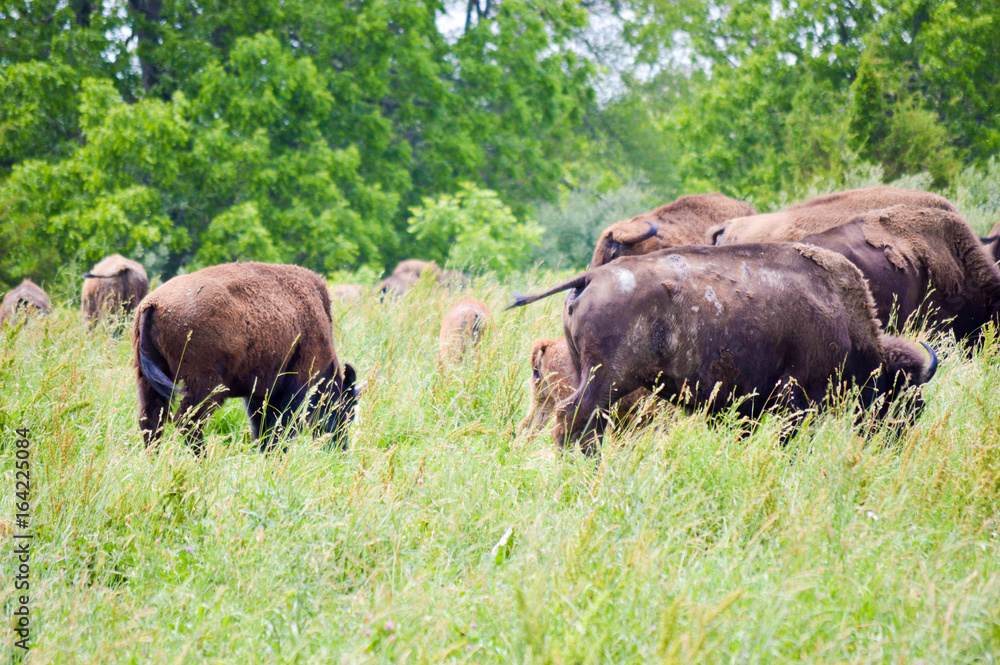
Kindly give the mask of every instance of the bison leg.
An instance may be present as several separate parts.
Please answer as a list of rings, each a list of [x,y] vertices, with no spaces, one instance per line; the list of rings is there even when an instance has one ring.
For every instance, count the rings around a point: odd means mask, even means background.
[[[222,395],[216,393],[202,399],[197,399],[189,395],[184,397],[179,405],[175,420],[178,425],[178,429],[191,447],[196,456],[201,457],[203,453],[204,434],[203,429],[205,419],[221,404],[224,399]]]
[[[583,380],[580,387],[569,397],[557,404],[555,408],[556,425],[553,431],[553,438],[558,448],[563,449],[567,444],[578,441],[582,451],[588,455],[598,454],[600,444],[607,422],[607,413],[611,404],[615,403],[620,396],[620,391],[612,389],[608,382],[596,375],[592,378]]]
[[[147,448],[157,443],[161,436],[166,419],[169,406],[168,400],[157,392],[141,374],[137,380],[139,411],[139,427],[142,432],[145,444]]]
[[[302,404],[305,388],[297,385],[297,382],[287,382],[281,381],[265,396],[252,396],[246,400],[248,413],[250,417],[254,438],[258,440],[260,452],[267,452],[273,449],[276,441],[282,437],[291,424],[296,410]]]

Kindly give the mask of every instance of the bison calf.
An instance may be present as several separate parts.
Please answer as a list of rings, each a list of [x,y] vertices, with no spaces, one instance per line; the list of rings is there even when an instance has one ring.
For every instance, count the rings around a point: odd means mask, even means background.
[[[274,439],[292,424],[293,413],[302,405],[307,416],[343,446],[358,395],[353,367],[345,364],[341,370],[333,345],[329,294],[325,282],[316,274],[298,266],[251,263],[222,264],[172,279],[148,295],[139,305],[132,336],[139,401],[139,423],[148,446],[159,438],[172,395],[181,395],[177,418],[185,420],[187,433],[197,453],[201,453],[201,424],[206,416],[228,397],[244,398],[254,438],[259,440],[261,451],[271,448]]]
[[[115,253],[97,263],[90,272],[84,274],[81,310],[92,323],[101,320],[107,314],[132,313],[148,292],[148,278],[142,265]]]
[[[51,303],[49,297],[43,289],[29,279],[24,279],[21,284],[10,291],[4,297],[0,309],[0,324],[2,324],[19,310],[32,308],[48,315],[51,311]]]
[[[530,401],[528,415],[517,425],[516,434],[533,434],[548,422],[554,412],[556,404],[571,395],[578,387],[577,374],[574,368],[566,339],[562,337],[554,340],[550,339],[535,340],[531,354],[532,375],[529,384]],[[638,413],[637,406],[642,399],[651,395],[644,387],[624,397],[610,408],[610,417],[621,426],[628,426],[634,422],[645,423],[652,414],[645,411]]]
[[[491,320],[491,314],[488,307],[483,302],[473,299],[465,299],[455,304],[447,313],[443,319],[439,334],[440,354],[440,359],[445,362],[460,362],[469,348],[478,344],[484,330]]]
[[[812,246],[782,243],[720,247],[683,247],[637,257],[626,257],[566,281],[539,294],[517,299],[516,307],[568,289],[563,310],[564,329],[577,379],[577,390],[556,405],[555,443],[560,446],[579,439],[585,452],[594,453],[606,419],[594,416],[636,389],[644,387],[665,398],[681,397],[686,406],[716,413],[736,401],[739,414],[756,419],[763,410],[778,406],[800,412],[811,405],[822,406],[835,377],[859,387],[862,406],[868,406],[880,396],[894,397],[904,386],[921,384],[932,378],[937,358],[904,339],[883,334],[874,313],[874,305],[859,270],[840,255]]]
[[[592,269],[620,257],[645,254],[662,249],[678,246],[711,244],[711,239],[707,232],[710,228],[735,217],[755,215],[756,211],[749,204],[716,193],[684,196],[654,210],[614,224],[603,231],[596,246],[591,265]]]

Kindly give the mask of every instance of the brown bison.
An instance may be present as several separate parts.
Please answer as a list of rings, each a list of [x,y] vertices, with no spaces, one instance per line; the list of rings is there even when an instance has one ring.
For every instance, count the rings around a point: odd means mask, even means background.
[[[973,342],[977,331],[989,320],[995,319],[1000,303],[1000,271],[964,218],[957,213],[934,208],[917,208],[906,205],[898,205],[859,216],[847,223],[817,234],[806,236],[800,242],[815,245],[841,254],[859,268],[867,280],[881,321],[894,322],[900,328],[915,315],[918,323],[925,320],[936,328],[953,330],[958,338]]]
[[[956,208],[946,199],[933,193],[885,186],[859,189],[818,196],[779,212],[731,219],[709,231],[716,245],[768,242],[795,242],[808,235],[822,232],[845,223],[862,214],[900,204],[924,208],[934,208],[950,212],[957,212]]]
[[[325,282],[316,274],[301,267],[250,262],[218,265],[172,279],[148,295],[139,305],[132,335],[139,401],[139,423],[148,446],[159,439],[173,394],[181,396],[176,418],[182,419],[196,452],[201,453],[201,424],[206,416],[228,397],[244,398],[254,438],[260,441],[260,450],[267,450],[285,429],[294,430],[293,413],[302,405],[306,415],[325,432],[333,433],[338,444],[345,445],[346,427],[351,420],[358,395],[354,369],[346,363],[341,370],[333,345],[329,294]]]
[[[142,265],[115,253],[97,263],[90,272],[83,275],[82,302],[81,309],[90,321],[99,321],[107,314],[132,313],[148,292],[148,278]]]
[[[516,434],[533,434],[548,422],[554,412],[556,404],[571,395],[578,387],[577,375],[565,338],[535,340],[531,353],[532,374],[529,384],[530,401],[528,415],[517,425]],[[644,410],[640,411],[637,406],[642,399],[652,394],[647,390],[642,388],[627,395],[610,408],[610,417],[621,426],[630,426],[637,416],[639,425],[646,422],[651,414]]]
[[[49,297],[43,289],[29,279],[24,279],[21,284],[8,292],[0,305],[0,324],[2,324],[19,310],[33,308],[44,314],[50,314],[52,307]]]
[[[359,284],[341,284],[330,287],[330,294],[331,298],[345,302],[359,302],[368,292],[370,288]]]
[[[637,257],[627,257],[582,274],[536,295],[518,298],[513,306],[520,306],[568,289],[563,309],[563,324],[579,386],[574,393],[557,404],[553,437],[560,448],[568,441],[580,440],[585,452],[595,452],[606,422],[595,414],[641,386],[665,398],[680,397],[685,406],[717,413],[735,401],[738,414],[756,419],[763,410],[778,406],[798,412],[812,405],[821,407],[835,377],[859,387],[860,404],[867,407],[880,396],[895,397],[906,384],[919,385],[930,379],[937,367],[936,357],[902,338],[884,335],[875,316],[873,300],[858,269],[841,255],[809,245],[781,243],[714,247],[682,247]],[[886,400],[879,415],[890,409]]]
[[[461,361],[468,349],[478,344],[485,328],[489,325],[492,318],[489,308],[481,301],[473,299],[466,299],[458,302],[448,311],[442,322],[439,335],[440,349],[440,357],[442,361],[451,362]]]
[[[399,296],[403,295],[418,283],[422,275],[426,273],[432,277],[436,283],[452,284],[463,286],[468,285],[468,278],[460,271],[446,270],[442,271],[436,263],[415,259],[403,260],[398,264],[391,275],[379,282],[379,292]]]
[[[706,234],[709,229],[729,219],[757,214],[753,207],[745,203],[717,193],[685,196],[654,210],[614,224],[603,231],[597,244],[590,267],[595,268],[622,256],[638,255],[676,246],[711,244],[711,238]]]

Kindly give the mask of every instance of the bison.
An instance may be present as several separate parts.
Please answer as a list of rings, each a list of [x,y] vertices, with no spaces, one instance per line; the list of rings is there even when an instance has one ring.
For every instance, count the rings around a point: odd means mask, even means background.
[[[447,270],[442,271],[436,263],[415,259],[408,259],[399,263],[390,276],[382,280],[379,284],[379,291],[382,293],[402,296],[419,282],[422,275],[428,273],[437,283],[452,284],[463,286],[468,285],[468,277],[459,271]]]
[[[353,303],[362,300],[369,290],[369,287],[359,284],[341,284],[330,287],[330,292],[331,298],[345,302]]]
[[[861,404],[869,407],[879,396],[894,397],[907,385],[921,385],[932,377],[938,363],[933,351],[881,332],[870,293],[859,270],[843,256],[814,246],[783,243],[712,247],[681,247],[636,257],[626,257],[582,274],[535,295],[517,298],[514,308],[567,289],[562,319],[579,387],[556,405],[554,439],[559,448],[577,439],[586,453],[595,453],[606,422],[594,413],[643,386],[663,398],[681,397],[685,405],[716,413],[735,401],[737,413],[754,419],[771,407],[784,407],[798,413],[811,405],[822,406],[835,377],[858,387]],[[889,410],[887,400],[878,415]]]
[[[614,224],[603,231],[596,246],[590,267],[595,268],[622,256],[640,255],[675,246],[712,244],[707,233],[709,229],[729,219],[757,214],[753,207],[745,203],[717,193],[685,196],[654,210]]]
[[[333,344],[329,294],[325,283],[319,275],[297,266],[250,262],[218,265],[173,278],[147,296],[139,305],[131,336],[139,400],[139,422],[147,447],[159,440],[173,394],[181,396],[176,418],[184,421],[186,434],[196,453],[201,453],[203,419],[228,397],[243,397],[254,437],[265,452],[285,429],[294,430],[293,413],[302,405],[306,415],[341,446],[346,444],[346,426],[352,419],[359,392],[355,385],[356,373],[350,365],[340,365]]]
[[[142,265],[115,253],[97,263],[90,272],[83,275],[84,279],[81,308],[86,317],[92,322],[100,321],[107,314],[132,313],[148,292],[148,278]]]
[[[1000,304],[1000,271],[964,218],[957,213],[935,208],[919,208],[906,205],[896,205],[885,209],[864,214],[844,224],[820,233],[803,237],[801,242],[818,246],[841,254],[859,268],[866,279],[876,304],[879,319],[884,322],[894,321],[899,328],[914,318],[918,324],[925,320],[935,328],[953,330],[957,338],[972,342],[982,325],[995,318]]]
[[[795,242],[807,235],[819,233],[848,222],[858,215],[900,204],[924,208],[933,208],[956,213],[956,208],[947,199],[932,193],[884,186],[858,189],[818,196],[779,212],[732,219],[708,231],[716,245],[768,242]]]
[[[566,338],[562,337],[556,339],[541,339],[534,342],[531,353],[532,374],[529,384],[530,401],[528,415],[517,425],[516,434],[533,434],[551,418],[556,404],[571,395],[578,387],[577,374],[574,368]],[[652,394],[644,388],[640,388],[622,399],[610,408],[610,417],[621,426],[629,426],[638,416],[638,423],[643,424],[649,420],[650,413],[646,410],[638,410],[638,403]]]
[[[455,304],[446,314],[441,325],[439,337],[441,360],[445,362],[456,362],[461,361],[468,349],[478,344],[484,330],[489,324],[492,318],[489,308],[483,302],[473,299],[464,299]]]
[[[52,307],[49,297],[43,289],[29,279],[24,279],[21,284],[8,292],[0,305],[0,324],[2,324],[19,310],[33,308],[44,314],[50,314]]]

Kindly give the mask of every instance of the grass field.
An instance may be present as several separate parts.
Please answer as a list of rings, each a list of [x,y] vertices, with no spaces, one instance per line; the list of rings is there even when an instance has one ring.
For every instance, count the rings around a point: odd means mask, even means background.
[[[256,453],[241,403],[233,400],[209,422],[206,458],[194,459],[171,428],[157,453],[144,450],[136,421],[136,400],[128,337],[88,331],[73,302],[59,307],[52,317],[0,330],[0,426],[3,454],[0,517],[10,525],[14,510],[14,428],[31,428],[33,558],[31,563],[32,661],[38,663],[364,663],[369,662],[682,663],[996,663],[1000,658],[1000,343],[993,332],[970,359],[949,339],[934,339],[942,365],[927,389],[928,408],[899,441],[878,429],[866,441],[853,432],[849,404],[811,421],[784,447],[778,442],[779,422],[771,420],[749,434],[731,419],[709,426],[701,415],[661,416],[653,427],[610,435],[599,460],[555,453],[547,430],[531,441],[510,435],[527,408],[528,355],[532,339],[560,334],[559,296],[515,312],[499,312],[511,293],[555,280],[544,275],[509,287],[481,277],[460,293],[423,284],[401,301],[334,304],[338,354],[368,380],[346,452],[328,450],[322,439],[293,438],[285,455]],[[477,357],[456,368],[438,367],[437,330],[446,307],[463,296],[481,297],[497,314]],[[6,617],[13,613],[13,572],[1,580]],[[6,571],[13,571],[12,539],[4,536]],[[14,632],[5,629],[1,643],[11,651]]]

